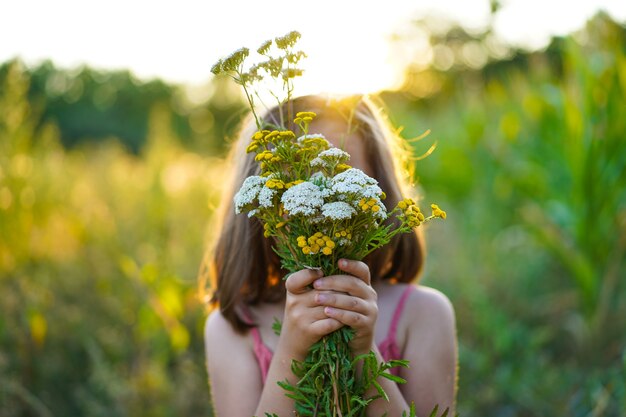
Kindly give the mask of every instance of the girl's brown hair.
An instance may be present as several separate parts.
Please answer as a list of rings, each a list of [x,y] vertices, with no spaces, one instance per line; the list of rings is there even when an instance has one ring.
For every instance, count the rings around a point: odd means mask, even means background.
[[[280,261],[271,248],[271,240],[263,237],[263,226],[257,218],[249,218],[244,214],[236,215],[233,205],[234,195],[248,176],[261,174],[253,153],[247,154],[245,150],[256,129],[254,121],[250,120],[243,127],[229,155],[230,164],[233,168],[231,183],[226,187],[216,217],[214,246],[205,253],[200,272],[201,288],[205,288],[208,280],[211,294],[210,303],[219,306],[222,315],[241,333],[251,326],[242,316],[241,307],[262,302],[275,302],[283,299],[285,292],[282,278],[287,273],[281,269]],[[329,99],[319,96],[303,96],[289,101],[281,109],[275,108],[267,112],[263,119],[268,123],[278,124],[281,119],[291,120],[298,111],[312,111],[318,114],[316,121],[331,120],[344,120],[351,133],[356,133],[362,139],[366,157],[371,168],[373,176],[387,196],[384,204],[389,208],[395,207],[405,194],[404,185],[394,161],[393,153],[397,148],[397,138],[370,99],[360,96],[352,96],[341,99]],[[418,278],[423,268],[425,253],[424,238],[419,229],[414,233],[397,235],[391,243],[372,253],[366,260],[373,280],[391,280],[395,282],[410,282]],[[295,131],[294,126],[287,123],[287,128]]]

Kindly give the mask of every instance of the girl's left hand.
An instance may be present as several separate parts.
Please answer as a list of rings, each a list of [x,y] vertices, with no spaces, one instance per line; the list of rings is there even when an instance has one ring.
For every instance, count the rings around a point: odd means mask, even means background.
[[[355,335],[351,343],[351,348],[356,355],[367,353],[374,348],[374,331],[378,314],[377,293],[371,286],[371,280],[369,268],[365,263],[359,261],[340,259],[338,263],[339,268],[347,273],[346,275],[337,275],[320,278],[314,281],[314,288],[318,290],[315,299],[318,304],[325,306],[324,311],[326,315],[354,329]]]

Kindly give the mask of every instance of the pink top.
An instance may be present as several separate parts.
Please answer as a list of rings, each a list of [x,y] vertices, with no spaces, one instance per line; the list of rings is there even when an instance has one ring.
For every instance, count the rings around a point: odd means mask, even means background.
[[[394,359],[400,359],[401,351],[397,343],[397,329],[404,305],[414,286],[408,285],[400,297],[392,318],[387,336],[378,346],[380,352],[384,360],[387,361]],[[273,353],[262,340],[260,333],[257,327],[252,327],[251,331],[254,343],[254,352],[262,374],[262,380],[265,383],[273,355]],[[399,367],[390,368],[390,372],[397,375]]]

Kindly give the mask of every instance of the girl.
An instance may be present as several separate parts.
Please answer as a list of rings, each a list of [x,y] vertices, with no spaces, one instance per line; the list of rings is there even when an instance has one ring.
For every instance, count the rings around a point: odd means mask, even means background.
[[[351,326],[356,332],[350,346],[356,355],[374,350],[380,361],[392,359],[408,359],[411,368],[402,368],[397,371],[408,383],[399,385],[386,379],[379,379],[390,400],[377,399],[368,408],[368,415],[398,417],[414,402],[418,416],[427,416],[436,404],[440,410],[450,408],[450,415],[454,415],[457,353],[454,313],[449,300],[437,290],[412,284],[423,270],[424,244],[421,233],[399,235],[388,245],[374,252],[364,261],[341,259],[338,266],[345,273],[324,278],[322,271],[302,270],[283,280],[285,273],[271,247],[272,241],[263,237],[263,227],[257,219],[235,214],[232,198],[246,177],[260,174],[253,153],[246,154],[245,150],[255,129],[254,123],[243,130],[231,153],[235,177],[223,196],[215,247],[205,258],[201,275],[211,278],[212,304],[219,306],[208,318],[205,329],[207,364],[215,413],[220,417],[248,417],[275,413],[281,417],[293,416],[294,403],[276,383],[286,379],[295,384],[290,368],[291,360],[304,360],[310,346],[324,336],[344,326]],[[376,179],[387,196],[388,207],[394,207],[402,197],[404,189],[398,177],[392,156],[393,136],[369,99],[358,97],[331,101],[318,96],[306,96],[289,101],[282,111],[285,116],[304,110],[318,113],[308,131],[322,134],[333,144],[351,154],[350,164]],[[275,107],[264,118],[275,123],[281,113]],[[271,328],[276,318],[283,322],[279,336]]]

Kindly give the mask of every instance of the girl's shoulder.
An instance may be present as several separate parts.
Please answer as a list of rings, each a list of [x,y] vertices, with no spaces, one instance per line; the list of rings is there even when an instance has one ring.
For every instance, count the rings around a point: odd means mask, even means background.
[[[204,332],[206,355],[206,365],[208,374],[212,382],[220,382],[211,384],[212,397],[217,400],[214,404],[216,414],[221,415],[246,415],[241,412],[236,412],[233,410],[246,410],[247,416],[252,414],[248,411],[256,406],[254,393],[261,393],[263,386],[260,371],[254,371],[258,366],[247,334],[239,334],[219,310],[214,310],[206,319]],[[245,392],[251,394],[241,398],[240,392]],[[232,390],[235,385],[240,390]]]
[[[219,309],[215,309],[210,313],[205,322],[204,332],[205,346],[207,350],[207,354],[212,350],[218,353],[223,351],[228,352],[230,348],[236,351],[243,350],[249,351],[249,337],[245,334],[238,333],[231,324],[222,314]]]
[[[414,313],[426,313],[446,316],[454,313],[453,305],[447,296],[439,290],[429,287],[421,285],[405,284],[412,288],[408,297],[408,306]]]
[[[407,309],[409,313],[425,313],[447,315],[453,312],[453,306],[447,296],[440,291],[433,288],[421,285],[408,283],[387,284],[385,283],[376,288],[379,295],[379,301],[392,304],[396,306],[400,303],[404,303],[403,309]]]
[[[455,332],[455,314],[453,305],[447,296],[439,290],[430,287],[419,285],[406,284],[412,287],[407,297],[402,316],[400,327],[405,329],[410,334],[421,334],[446,333]]]

